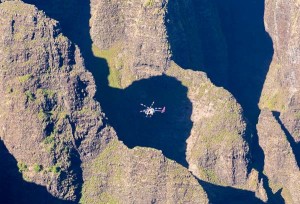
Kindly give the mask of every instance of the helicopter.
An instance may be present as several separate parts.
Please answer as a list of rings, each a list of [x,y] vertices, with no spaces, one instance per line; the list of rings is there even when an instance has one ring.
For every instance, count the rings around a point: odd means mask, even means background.
[[[161,108],[155,108],[153,107],[154,103],[154,100],[150,106],[143,105],[145,104],[139,104],[144,107],[145,107],[145,109],[140,111],[141,112],[145,113],[146,117],[151,117],[153,116],[155,112],[165,113],[166,109],[165,107]]]

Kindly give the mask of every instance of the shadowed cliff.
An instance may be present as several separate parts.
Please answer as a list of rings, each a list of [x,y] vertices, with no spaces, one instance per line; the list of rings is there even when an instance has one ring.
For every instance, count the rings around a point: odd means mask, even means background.
[[[242,106],[248,119],[255,125],[259,114],[258,103],[266,76],[274,53],[272,40],[269,35],[265,30],[264,23],[264,1],[257,0],[251,1],[223,0],[216,0],[212,1],[202,0],[198,1],[194,0],[186,1],[179,0],[168,4],[167,28],[169,37],[170,45],[173,55],[173,60],[182,67],[206,72],[214,84],[225,88],[232,93]],[[192,9],[198,12],[189,12]]]
[[[151,147],[162,151],[165,156],[187,167],[187,163],[185,159],[186,144],[186,140],[190,134],[192,123],[190,119],[192,111],[192,105],[187,96],[187,88],[181,85],[181,83],[174,78],[163,75],[164,76],[153,77],[149,79],[140,80],[135,82],[124,90],[120,89],[109,88],[103,92],[99,94],[102,107],[107,115],[111,124],[116,130],[120,139],[130,148],[137,146],[147,147]],[[145,117],[145,114],[139,111],[145,109],[140,103],[150,106],[153,101],[155,101],[154,107],[161,107],[166,106],[166,112],[162,113],[156,112],[152,118]]]
[[[261,148],[258,144],[258,138],[255,126],[257,124],[260,111],[258,105],[264,82],[274,53],[272,40],[269,35],[265,30],[264,23],[264,1],[254,0],[256,1],[242,1],[230,0],[224,1],[216,0],[216,5],[219,12],[220,20],[222,28],[226,41],[228,49],[229,69],[227,89],[231,92],[242,106],[245,114],[251,126],[253,138],[251,145],[254,166],[261,172],[262,172],[264,164],[264,154]]]
[[[242,106],[246,117],[250,125],[253,138],[252,143],[250,143],[255,167],[262,172],[264,157],[263,152],[259,146],[255,126],[257,123],[260,111],[258,107],[259,100],[263,86],[273,55],[273,44],[269,34],[265,31],[264,22],[264,1],[257,0],[253,1],[221,0],[210,1],[204,0],[198,1],[192,0],[187,2],[177,1],[173,4],[169,4],[170,11],[168,17],[168,32],[174,61],[184,68],[190,68],[206,72],[215,85],[222,86],[232,93],[237,100]],[[192,7],[199,12],[195,14],[186,12],[178,12],[181,6],[185,11]],[[196,52],[190,53],[191,57],[185,57],[187,52],[182,52],[182,50],[192,50],[196,47]],[[178,37],[179,30],[182,29],[181,38]],[[198,33],[197,37],[194,33]]]
[[[293,153],[295,156],[296,161],[299,167],[300,165],[300,143],[297,143],[290,132],[289,131],[285,126],[282,121],[280,117],[280,112],[274,111],[272,112],[277,121],[281,128],[284,132],[286,136],[286,137],[290,144],[293,151]]]
[[[173,60],[182,67],[206,72],[208,76],[216,86],[221,86],[230,91],[241,105],[249,124],[247,132],[252,138],[249,143],[252,156],[253,166],[261,173],[260,175],[264,180],[264,186],[271,201],[277,200],[281,203],[282,198],[278,200],[280,193],[273,195],[268,185],[268,178],[262,174],[264,163],[264,153],[258,143],[258,138],[256,126],[260,112],[258,105],[265,79],[268,72],[274,51],[272,39],[266,31],[264,24],[264,1],[257,0],[251,1],[225,0],[216,0],[212,1],[202,0],[198,1],[194,0],[189,1],[179,1],[168,5],[167,25],[171,50],[173,54]],[[222,188],[213,189],[211,186],[210,189],[222,192]],[[192,8],[198,12],[187,12]]]

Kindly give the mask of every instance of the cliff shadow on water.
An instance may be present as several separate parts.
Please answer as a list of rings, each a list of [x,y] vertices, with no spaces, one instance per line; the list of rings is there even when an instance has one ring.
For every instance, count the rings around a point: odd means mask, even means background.
[[[207,193],[209,199],[211,203],[216,204],[261,204],[265,203],[263,202],[255,196],[255,193],[251,191],[238,189],[237,188],[220,186],[209,183],[204,181],[198,180],[198,181]]]
[[[274,53],[272,40],[265,29],[264,22],[264,0],[241,1],[235,0],[216,0],[212,1],[204,0],[196,0],[182,1],[178,0],[173,3],[168,5],[169,12],[167,18],[167,24],[169,39],[174,61],[182,67],[206,72],[208,76],[215,85],[225,87],[237,100],[241,104],[245,116],[249,122],[248,131],[253,137],[250,143],[255,167],[262,172],[264,163],[264,154],[258,143],[258,138],[255,126],[257,124],[260,111],[258,105],[265,79]],[[190,8],[198,12],[188,12]],[[182,50],[190,50],[190,52],[182,52]]]
[[[285,126],[282,121],[280,117],[281,113],[276,111],[272,111],[273,116],[274,116],[284,133],[285,133],[286,137],[286,138],[290,144],[291,147],[294,155],[297,163],[299,167],[300,165],[300,143],[297,143],[292,135],[289,131]]]
[[[254,167],[261,172],[263,171],[264,161],[264,153],[258,143],[258,138],[256,126],[260,112],[258,105],[263,87],[274,52],[272,39],[266,31],[264,24],[265,1],[263,0],[244,1],[232,0],[215,0],[220,22],[221,28],[225,38],[228,56],[228,84],[224,86],[232,93],[243,108],[245,116],[248,120],[253,137],[250,146],[253,158]]]
[[[264,24],[264,0],[251,0],[246,1],[232,0],[192,0],[184,1],[178,0],[168,4],[168,13],[166,22],[170,45],[173,55],[173,60],[181,67],[205,72],[215,85],[224,87],[233,94],[238,101],[243,107],[245,114],[253,125],[257,124],[259,112],[258,104],[263,86],[272,58],[274,52],[272,39],[266,31]]]
[[[248,123],[247,138],[252,156],[252,166],[260,172],[260,177],[264,179],[264,186],[271,201],[278,200],[274,203],[281,203],[282,199],[279,199],[280,193],[273,194],[268,185],[268,178],[263,174],[264,160],[264,153],[258,143],[258,138],[256,126],[260,112],[258,105],[263,87],[274,52],[272,39],[266,31],[264,24],[264,20],[265,0],[250,0],[246,1],[232,0],[189,0],[185,1],[177,0],[168,3],[168,13],[166,17],[167,30],[174,61],[181,67],[206,72],[213,83],[226,89],[234,96],[241,105]],[[204,186],[209,186],[208,190],[216,193],[208,193],[210,198],[214,200],[225,195],[233,195],[229,192],[239,193],[237,190],[227,189],[211,185],[206,185],[202,182]]]
[[[13,156],[9,153],[4,144],[0,139],[0,204],[28,204],[26,203],[34,204],[70,204],[75,202],[61,200],[53,196],[49,193],[45,187],[32,183],[23,180],[22,175],[19,171],[17,166],[17,162]]]

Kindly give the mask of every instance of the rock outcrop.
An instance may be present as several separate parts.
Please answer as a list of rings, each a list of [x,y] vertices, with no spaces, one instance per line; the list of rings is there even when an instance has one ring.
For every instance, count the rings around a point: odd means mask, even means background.
[[[200,179],[220,185],[227,185],[232,186],[245,184],[248,176],[250,155],[247,140],[250,140],[249,136],[245,133],[246,129],[246,124],[243,118],[241,108],[230,94],[222,88],[215,87],[207,78],[204,73],[190,70],[184,70],[174,64],[167,72],[168,75],[175,77],[181,81],[184,85],[188,87],[188,97],[191,101],[193,105],[193,109],[191,117],[193,125],[189,138],[187,140],[187,146],[186,155],[190,171]]]
[[[267,110],[262,110],[257,127],[259,136],[259,143],[264,151],[265,157],[264,171],[267,176],[269,180],[269,184],[273,192],[275,193],[278,191],[280,192],[286,203],[300,203],[300,192],[299,188],[300,182],[300,172],[296,162],[295,156],[292,149],[287,137],[284,132],[281,128],[273,114]]]
[[[169,61],[170,55],[167,37],[167,32],[164,24],[166,13],[166,7],[167,1],[144,0],[116,1],[107,1],[91,0],[91,11],[92,15],[91,20],[91,37],[99,49],[108,49],[114,46],[118,49],[118,55],[115,64],[118,71],[124,76],[128,78],[137,79],[145,78],[152,76],[158,75],[163,71],[167,69]],[[132,80],[126,80],[121,75],[120,78],[122,87],[128,86]]]
[[[165,158],[160,151],[152,149],[137,147],[131,150],[127,148],[124,144],[117,140],[113,140],[108,145],[98,156],[98,157],[84,165],[86,179],[83,187],[81,203],[86,203],[173,203],[208,203],[208,199],[206,194],[198,182],[187,169],[179,165],[175,162]]]
[[[300,97],[299,68],[300,63],[299,44],[299,34],[300,30],[299,23],[299,1],[293,1],[288,2],[279,0],[273,1],[266,0],[265,5],[265,21],[266,29],[271,35],[274,45],[274,54],[267,77],[265,82],[260,101],[260,108],[268,110],[262,112],[258,126],[260,144],[264,150],[265,156],[265,169],[266,173],[269,178],[269,182],[273,184],[272,189],[276,191],[281,188],[283,189],[281,193],[286,203],[299,203],[299,192],[296,186],[299,185],[299,172],[300,150],[299,146],[300,136],[299,132],[300,120],[299,115],[300,105],[299,101]],[[268,128],[270,126],[275,128]]]
[[[27,180],[46,186],[51,193],[60,198],[71,200],[77,200],[82,180],[81,160],[88,158],[94,147],[100,144],[100,135],[103,135],[103,125],[101,112],[99,104],[92,99],[95,93],[95,87],[92,75],[85,70],[79,49],[61,34],[57,22],[48,18],[34,7],[20,2],[5,2],[0,5],[1,24],[0,31],[2,36],[0,44],[1,82],[1,118],[0,122],[1,130],[1,137],[9,151],[17,159],[20,170]]]
[[[286,2],[281,0],[271,1],[266,0],[266,5],[265,22],[267,31],[270,33],[274,43],[274,56],[264,86],[260,103],[260,108],[268,108],[269,110],[276,111],[281,113],[283,122],[293,137],[296,142],[300,141],[299,127],[300,125],[299,116],[300,102],[300,83],[299,79],[300,73],[300,50],[299,43],[300,39],[298,33],[300,32],[299,13],[299,2],[295,0],[295,1]]]

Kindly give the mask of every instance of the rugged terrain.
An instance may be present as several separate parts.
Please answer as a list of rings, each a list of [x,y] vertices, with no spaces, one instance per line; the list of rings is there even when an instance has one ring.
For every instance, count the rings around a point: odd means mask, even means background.
[[[299,96],[299,1],[252,1],[241,3],[217,0],[212,1],[202,0],[173,1],[163,0],[101,0],[47,1],[25,0],[21,1],[3,1],[0,5],[0,94],[0,162],[0,201],[4,203],[208,203],[300,203],[300,173]],[[150,104],[154,101],[156,106],[166,106],[166,114],[158,113],[151,118],[145,118],[140,112],[140,103]]]

